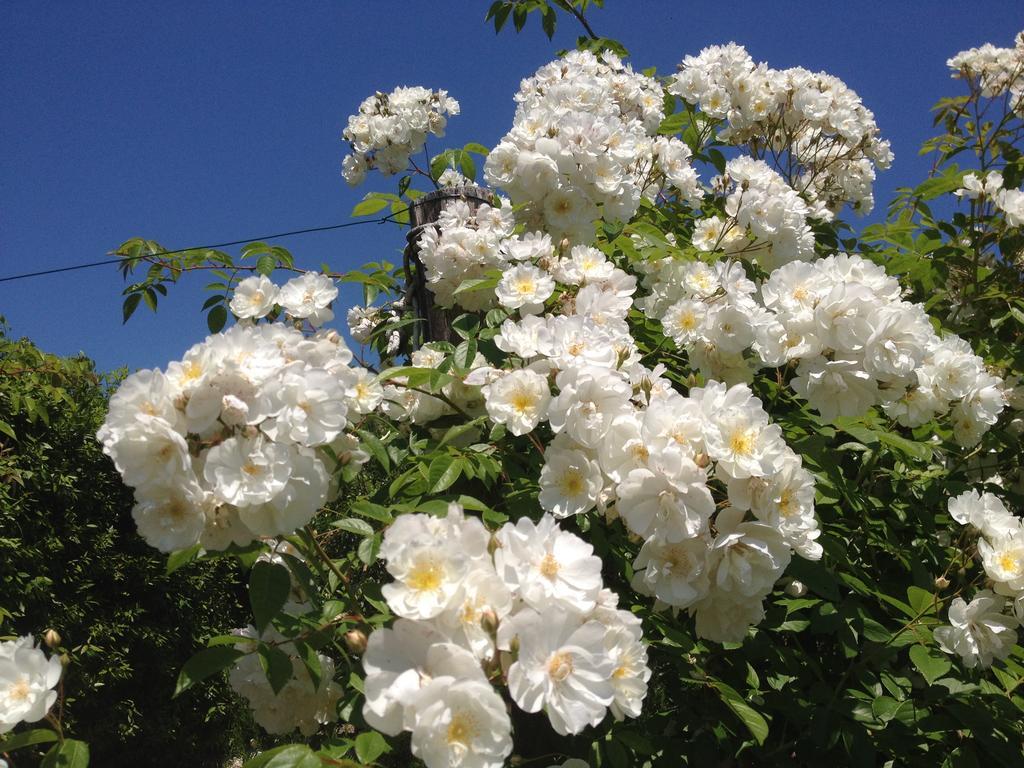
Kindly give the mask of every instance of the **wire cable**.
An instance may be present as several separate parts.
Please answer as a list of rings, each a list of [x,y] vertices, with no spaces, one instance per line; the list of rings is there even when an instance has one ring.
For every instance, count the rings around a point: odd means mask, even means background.
[[[144,255],[150,257],[170,255],[190,251],[228,247],[252,242],[284,238],[303,234],[335,230],[366,224],[380,224],[393,220],[395,216],[405,212],[407,208],[383,217],[340,224],[309,228],[284,232],[262,236],[251,237],[232,241],[157,252]],[[0,283],[41,276],[60,273],[116,263],[122,263],[131,257],[119,257],[99,261],[21,274],[0,277]]]

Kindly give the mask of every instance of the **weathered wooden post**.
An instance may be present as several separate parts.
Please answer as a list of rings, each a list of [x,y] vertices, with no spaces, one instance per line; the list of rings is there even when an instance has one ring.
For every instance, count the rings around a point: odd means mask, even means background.
[[[423,322],[414,325],[413,348],[417,348],[427,341],[458,341],[449,325],[456,311],[435,306],[433,294],[427,286],[425,271],[418,254],[417,242],[425,228],[435,226],[447,202],[458,200],[465,201],[473,212],[482,204],[491,204],[494,194],[487,188],[473,185],[458,187],[446,187],[427,194],[413,201],[409,207],[410,230],[407,234],[407,245],[404,252],[404,266],[408,301],[414,312]]]

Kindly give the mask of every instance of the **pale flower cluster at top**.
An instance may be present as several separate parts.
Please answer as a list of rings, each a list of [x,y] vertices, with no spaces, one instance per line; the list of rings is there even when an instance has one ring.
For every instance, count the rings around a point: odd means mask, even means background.
[[[1020,115],[1024,115],[1024,31],[1016,35],[1014,48],[999,48],[989,43],[959,53],[947,61],[947,65],[953,70],[953,78],[978,79],[982,97],[994,98],[1008,93],[1010,108]]]
[[[410,730],[412,752],[431,768],[499,768],[512,751],[511,722],[505,703],[493,685],[505,683],[516,706],[529,713],[544,711],[555,731],[566,736],[600,723],[610,709],[616,718],[639,716],[650,675],[638,617],[617,608],[618,596],[603,587],[600,561],[589,544],[560,528],[550,515],[535,523],[524,517],[491,534],[478,519],[465,516],[460,506],[451,504],[445,517],[416,514],[400,516],[385,533],[381,554],[394,581],[383,586],[383,594],[393,613],[400,617],[391,628],[372,632],[362,663],[366,672],[364,716],[369,725],[390,736]]]
[[[876,167],[886,169],[893,159],[888,142],[881,139],[872,112],[863,106],[857,94],[836,77],[799,68],[777,70],[755,62],[741,45],[731,44],[704,48],[698,56],[686,56],[667,91],[698,107],[707,117],[728,122],[718,139],[734,145],[747,145],[758,158],[771,157],[788,175],[787,181],[809,201],[814,217],[827,220],[848,202],[858,211],[869,212],[873,206],[873,185]],[[793,165],[784,159],[787,154]]]
[[[576,245],[558,257],[546,237],[534,236],[525,252],[538,255],[535,263],[528,257],[504,274],[494,292],[500,303],[520,316],[505,321],[493,341],[509,358],[500,371],[479,358],[464,381],[457,382],[466,409],[477,403],[472,390],[479,388],[488,417],[515,435],[529,434],[546,422],[555,437],[545,449],[540,481],[540,506],[560,518],[597,509],[618,518],[644,542],[636,563],[634,587],[654,596],[664,605],[689,609],[696,617],[698,635],[716,640],[737,640],[762,617],[762,602],[789,563],[792,550],[816,560],[821,554],[813,508],[814,481],[746,385],[730,387],[714,382],[683,397],[662,373],[642,366],[626,317],[632,305],[637,280],[615,265],[597,248]],[[424,424],[448,412],[446,403],[426,393],[385,390],[390,415]],[[437,368],[445,356],[426,347],[414,354],[413,365]],[[732,505],[717,515],[712,487]],[[562,294],[547,312],[545,301],[557,287]],[[733,265],[733,279],[747,282],[739,265]]]
[[[198,544],[209,550],[222,550],[231,544],[244,545],[258,537],[288,534],[308,523],[319,508],[336,492],[331,480],[338,463],[367,461],[354,436],[346,432],[351,420],[374,409],[380,402],[381,389],[367,370],[350,365],[353,356],[336,331],[319,331],[308,336],[291,325],[241,322],[225,332],[212,335],[163,370],[141,370],[128,377],[111,398],[108,415],[97,436],[123,478],[136,491],[133,515],[141,535],[153,546],[168,553]],[[263,276],[242,282],[230,305],[242,318],[247,316],[242,306],[277,302],[293,317],[318,324],[331,314],[327,306],[338,292],[329,279],[310,272],[278,289]],[[250,316],[257,317],[269,311],[264,306]]]
[[[600,215],[607,220],[630,220],[644,198],[651,200],[668,185],[687,201],[698,202],[704,195],[690,162],[690,147],[678,139],[655,136],[663,115],[664,92],[656,80],[636,73],[612,54],[575,51],[541,68],[533,77],[524,80],[516,97],[517,106],[512,129],[490,153],[484,166],[487,183],[508,193],[514,204],[524,206],[519,218],[530,229],[543,230],[557,241],[565,237],[574,242],[589,242],[593,235],[593,223]]]
[[[44,718],[59,696],[55,689],[61,677],[62,669],[60,658],[55,655],[48,658],[42,649],[36,646],[31,635],[0,643],[0,735],[8,733],[20,722],[36,722]]]
[[[369,170],[378,169],[383,175],[392,175],[407,169],[411,156],[423,149],[428,134],[443,138],[447,121],[446,115],[459,115],[460,105],[443,90],[434,91],[421,87],[400,87],[388,94],[378,92],[363,101],[357,114],[350,116],[342,137],[351,145],[351,153],[344,159],[342,173],[347,182],[353,186],[360,184]]]
[[[826,420],[863,415],[871,406],[880,406],[903,426],[916,427],[948,413],[957,443],[973,446],[997,420],[1005,404],[1002,380],[987,371],[983,361],[957,335],[938,336],[922,306],[902,300],[899,283],[880,267],[856,255],[838,254],[811,262],[792,262],[777,269],[759,286],[750,281],[739,264],[725,260],[711,264],[667,258],[653,265],[649,278],[650,294],[639,301],[649,315],[661,320],[665,334],[686,350],[690,360],[705,376],[730,381],[750,381],[758,368],[796,365],[790,386]]]
[[[229,683],[234,691],[246,700],[257,724],[270,734],[286,734],[298,729],[304,736],[311,736],[321,725],[337,720],[336,704],[343,691],[334,681],[335,666],[332,659],[321,653],[314,653],[316,660],[315,666],[319,679],[314,679],[294,643],[269,625],[261,634],[252,625],[234,631],[241,639],[234,647],[245,653],[234,664],[229,675]],[[287,656],[291,666],[291,675],[277,692],[273,690],[257,652],[258,641],[269,643]],[[289,570],[292,583],[291,592],[282,612],[296,617],[310,609],[308,597]],[[284,555],[301,560],[301,555],[295,547],[286,541],[274,542],[272,552],[261,554],[257,561],[267,561],[286,568]]]
[[[948,506],[950,514],[956,522],[970,527],[971,532],[977,534],[977,553],[992,588],[979,591],[969,604],[960,597],[954,599],[949,610],[950,625],[936,629],[933,634],[944,652],[960,655],[967,667],[989,667],[995,659],[1007,658],[1017,641],[1017,629],[1024,620],[1024,530],[1021,518],[1008,511],[1000,499],[991,493],[971,490],[949,500]]]

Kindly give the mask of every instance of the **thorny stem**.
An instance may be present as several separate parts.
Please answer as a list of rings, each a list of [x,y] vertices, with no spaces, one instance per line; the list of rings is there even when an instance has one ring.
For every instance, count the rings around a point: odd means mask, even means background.
[[[344,574],[340,570],[324,549],[317,538],[316,533],[308,524],[305,529],[313,543],[318,555],[335,575],[338,577],[339,581],[348,587],[350,579]]]

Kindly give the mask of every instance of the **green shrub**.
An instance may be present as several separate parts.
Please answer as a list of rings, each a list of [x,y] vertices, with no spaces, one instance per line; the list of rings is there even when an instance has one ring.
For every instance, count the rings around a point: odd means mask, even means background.
[[[138,535],[131,517],[132,497],[93,437],[106,411],[108,388],[115,378],[97,375],[86,357],[65,359],[43,353],[27,340],[14,341],[0,328],[0,506],[0,635],[41,634],[49,627],[58,631],[70,662],[65,677],[64,730],[90,744],[93,765],[208,766],[220,768],[254,733],[248,717],[224,681],[171,698],[178,671],[203,637],[246,623],[244,591],[236,568],[228,560],[192,563],[168,576],[164,563]],[[25,751],[13,756],[15,766],[24,765]]]

